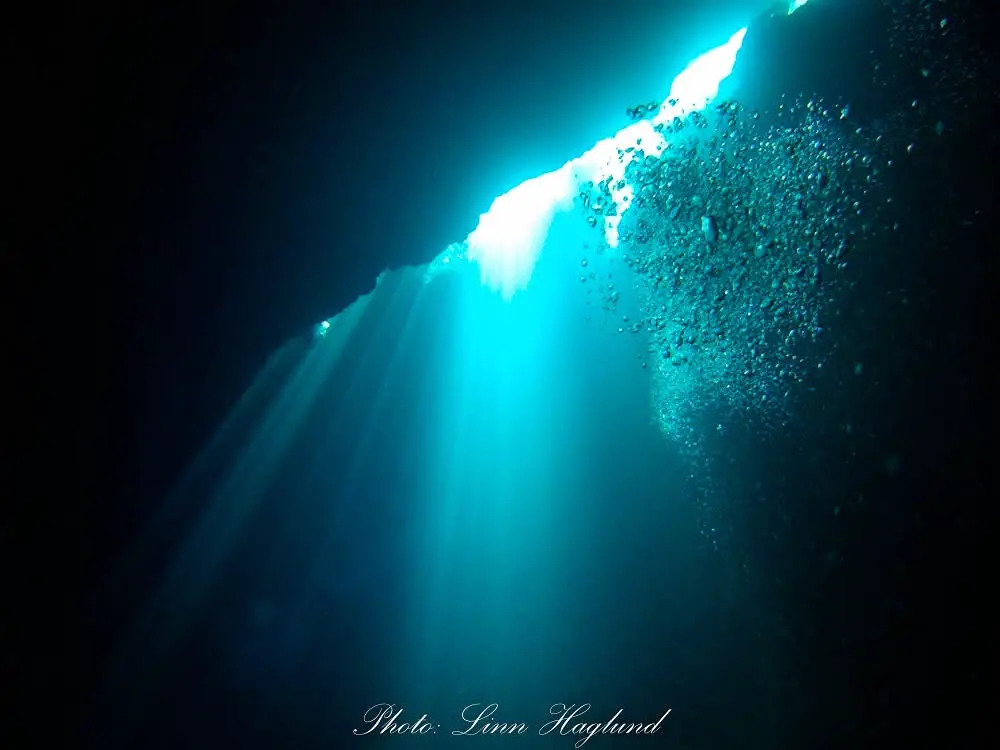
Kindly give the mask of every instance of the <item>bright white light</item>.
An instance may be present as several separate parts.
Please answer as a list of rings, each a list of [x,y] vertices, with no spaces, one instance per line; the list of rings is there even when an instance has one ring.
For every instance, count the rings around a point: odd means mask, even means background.
[[[660,156],[667,145],[661,134],[655,130],[652,121],[643,120],[626,127],[614,136],[599,142],[587,152],[569,163],[577,186],[586,181],[597,183],[610,177],[611,201],[617,209],[613,214],[605,216],[604,223],[605,238],[610,248],[618,246],[618,227],[622,214],[634,195],[634,188],[624,179],[627,161],[623,156],[630,149],[642,149],[645,155]]]
[[[599,142],[592,149],[555,172],[527,181],[495,201],[468,239],[468,257],[479,264],[483,283],[501,291],[507,300],[527,285],[556,210],[571,206],[571,198],[585,181],[599,182],[611,177],[611,200],[617,210],[605,218],[605,238],[610,248],[617,247],[619,222],[634,194],[634,188],[624,180],[625,168],[632,154],[626,152],[630,147],[641,148],[646,155],[660,156],[666,144],[662,136],[653,126],[703,108],[717,96],[720,83],[731,73],[746,33],[745,27],[732,35],[727,42],[695,59],[674,80],[667,98],[654,121],[640,121],[625,128],[612,137]]]
[[[745,27],[734,34],[722,45],[696,58],[674,79],[668,96],[652,121],[641,121],[625,128],[611,138],[600,142],[592,149],[570,164],[590,166],[590,174],[585,178],[598,182],[611,177],[611,198],[616,208],[614,215],[605,217],[604,226],[605,239],[610,249],[618,246],[618,227],[622,216],[634,195],[634,188],[626,182],[623,184],[626,165],[632,157],[629,148],[641,149],[645,155],[660,156],[668,145],[661,133],[654,126],[665,124],[677,117],[684,117],[693,111],[703,109],[718,95],[719,86],[731,73],[747,31]]]
[[[702,55],[691,62],[673,81],[667,101],[662,105],[655,122],[665,122],[676,116],[703,109],[717,96],[720,84],[732,73],[738,53],[742,46],[747,30],[745,27],[734,33],[726,43]]]
[[[467,257],[479,263],[482,283],[500,292],[507,301],[518,291],[526,287],[532,275],[540,250],[546,239],[556,210],[571,208],[574,186],[568,164],[559,170],[528,180],[495,200],[487,213],[481,215],[477,227],[467,238]]]
[[[799,9],[807,4],[808,0],[791,0],[788,11],[788,15],[790,15]]]
[[[616,210],[605,216],[604,235],[610,248],[618,247],[618,224],[635,192],[625,179],[625,170],[636,149],[647,155],[660,156],[668,145],[660,132],[654,127],[704,108],[717,96],[721,82],[730,75],[747,31],[744,27],[731,36],[726,43],[696,58],[673,81],[670,92],[654,119],[633,123],[557,170],[525,182],[495,200],[463,245],[468,251],[462,256],[479,264],[482,283],[501,292],[507,300],[528,284],[556,211],[572,208],[572,199],[584,182],[598,183],[610,177],[610,199]],[[454,267],[459,256],[449,249],[434,262],[435,268]],[[794,0],[802,6],[805,0]]]

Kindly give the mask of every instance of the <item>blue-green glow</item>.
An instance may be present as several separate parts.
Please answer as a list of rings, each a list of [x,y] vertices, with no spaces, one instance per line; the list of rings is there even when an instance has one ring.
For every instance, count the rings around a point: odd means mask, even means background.
[[[684,117],[707,106],[718,94],[720,84],[731,74],[747,30],[743,27],[721,45],[696,58],[675,79],[655,118],[630,125],[557,170],[524,182],[495,200],[466,241],[467,258],[479,266],[482,283],[499,292],[507,301],[528,285],[555,213],[572,207],[572,198],[585,182],[598,182],[612,177],[611,201],[615,207],[605,215],[605,238],[611,249],[618,245],[618,225],[635,191],[625,178],[626,152],[639,146],[648,154],[659,155],[669,145],[663,137],[661,127],[675,118]]]
[[[640,143],[645,153],[659,156],[668,145],[658,127],[678,117],[682,118],[709,105],[718,95],[720,84],[731,74],[747,31],[742,27],[724,43],[693,60],[673,81],[668,94],[652,122],[642,121],[630,125],[557,170],[525,182],[495,200],[466,241],[466,259],[477,262],[483,284],[497,291],[507,300],[528,285],[555,213],[571,207],[571,199],[584,181],[598,182],[612,176],[612,201],[617,209],[605,217],[605,238],[610,248],[617,247],[619,222],[635,192],[624,176],[626,162],[619,153]],[[809,0],[791,0],[788,11],[789,15],[806,5]],[[446,250],[448,264],[455,259],[453,247]]]

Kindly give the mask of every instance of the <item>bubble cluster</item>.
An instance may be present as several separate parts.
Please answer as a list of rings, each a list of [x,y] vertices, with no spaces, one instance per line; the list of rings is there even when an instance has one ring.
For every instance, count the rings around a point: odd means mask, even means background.
[[[858,138],[834,124],[839,114],[811,101],[788,106],[787,125],[764,129],[737,104],[727,104],[664,127],[669,147],[658,157],[647,156],[639,145],[629,152],[626,178],[636,191],[619,227],[619,254],[630,270],[642,317],[630,330],[644,333],[649,344],[645,365],[653,370],[653,412],[664,433],[696,451],[698,416],[703,410],[724,405],[729,413],[753,411],[773,420],[786,418],[790,389],[823,361],[821,349],[808,346],[822,336],[824,309],[844,281],[848,258],[868,228],[866,211],[879,171],[875,158],[858,145]],[[608,179],[586,189],[579,203],[593,227],[605,211],[612,186]],[[618,292],[604,290],[604,305],[614,310]]]
[[[982,59],[957,43],[955,19],[945,17],[944,3],[914,2],[893,13],[891,60],[874,62],[873,83],[895,92],[888,110],[875,120],[860,122],[852,118],[850,102],[828,102],[806,96],[782,100],[774,118],[764,118],[732,101],[656,126],[667,147],[645,150],[641,141],[619,151],[625,177],[584,184],[575,204],[597,236],[608,216],[620,214],[616,255],[632,272],[614,277],[618,287],[584,267],[580,280],[594,286],[604,309],[616,313],[624,285],[638,302],[640,316],[611,330],[643,337],[646,353],[640,364],[651,371],[651,412],[664,435],[693,459],[702,461],[705,435],[744,415],[769,429],[790,422],[796,400],[812,374],[826,367],[835,348],[837,311],[857,279],[854,260],[880,252],[905,220],[894,201],[894,174],[902,161],[920,157],[923,144],[943,136],[970,96],[968,88]],[[626,184],[632,188],[621,207],[613,199]],[[633,107],[628,114],[641,118],[644,107]]]

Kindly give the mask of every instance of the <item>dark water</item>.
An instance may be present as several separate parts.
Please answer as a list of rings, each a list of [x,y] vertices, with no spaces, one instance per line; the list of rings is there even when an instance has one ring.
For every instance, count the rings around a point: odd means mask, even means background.
[[[886,22],[886,49],[948,51],[947,73],[882,78],[884,110],[845,124],[838,106],[818,117],[805,97],[753,118],[751,102],[732,122],[712,120],[728,142],[746,145],[722,177],[709,145],[673,163],[669,190],[653,183],[630,220],[647,219],[657,247],[631,236],[613,256],[587,231],[584,206],[556,218],[531,285],[508,304],[480,284],[473,268],[426,281],[422,267],[389,272],[372,294],[341,313],[325,336],[305,335],[279,350],[118,568],[111,596],[142,603],[115,648],[88,719],[97,746],[174,747],[488,746],[571,747],[580,737],[537,735],[554,704],[592,704],[585,720],[653,723],[670,710],[654,736],[594,736],[586,747],[842,747],[916,738],[946,698],[965,702],[952,727],[957,738],[976,731],[986,683],[985,606],[974,587],[986,441],[979,362],[992,340],[981,326],[989,231],[973,142],[990,146],[973,69],[972,37],[944,42],[928,32],[922,5],[874,15]],[[363,736],[365,710],[383,702],[403,709],[401,721],[425,717],[435,728],[423,736]],[[494,703],[497,721],[527,724],[520,736],[453,736],[468,705]],[[698,338],[682,366],[661,366],[677,312]],[[705,250],[699,218],[715,210],[729,245]],[[831,155],[822,190],[803,181],[819,174],[809,150],[819,137]],[[763,315],[763,296],[786,293],[791,319]],[[752,234],[763,224],[776,243],[754,261]],[[804,211],[788,197],[798,191],[818,204]],[[854,243],[846,256],[829,243],[845,236]],[[723,215],[753,208],[756,223]],[[671,212],[665,191],[685,207]]]

